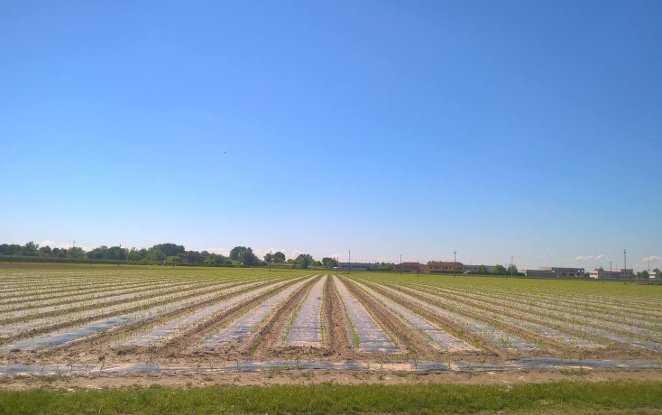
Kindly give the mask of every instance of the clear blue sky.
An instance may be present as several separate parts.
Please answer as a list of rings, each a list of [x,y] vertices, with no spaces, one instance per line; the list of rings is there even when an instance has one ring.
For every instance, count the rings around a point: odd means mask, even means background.
[[[141,247],[168,241],[181,243],[190,249],[226,251],[241,243],[261,252],[282,248],[289,256],[303,250],[316,256],[345,255],[349,247],[355,260],[410,260],[451,259],[454,248],[463,263],[506,263],[512,254],[520,267],[622,264],[622,248],[627,247],[635,267],[643,268],[649,255],[662,268],[662,1],[572,1],[234,1],[0,2],[0,198],[0,242],[70,244],[92,247],[102,244]]]

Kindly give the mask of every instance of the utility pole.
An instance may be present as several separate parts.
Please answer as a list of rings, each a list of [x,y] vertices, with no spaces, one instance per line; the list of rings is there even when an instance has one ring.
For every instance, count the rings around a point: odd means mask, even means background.
[[[454,253],[453,269],[453,274],[455,277],[455,268],[457,264],[456,257],[456,250],[454,250],[453,255]]]
[[[623,271],[624,281],[625,285],[627,285],[627,262],[626,253],[626,249],[624,249],[624,267]]]
[[[511,264],[510,268],[511,274],[511,279],[514,275],[514,271],[513,256],[511,256]]]

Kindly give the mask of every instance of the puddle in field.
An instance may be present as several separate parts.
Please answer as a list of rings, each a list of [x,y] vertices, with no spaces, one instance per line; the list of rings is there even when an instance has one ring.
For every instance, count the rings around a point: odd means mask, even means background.
[[[217,333],[208,338],[203,345],[206,349],[213,349],[229,343],[237,343],[241,341],[252,334],[255,327],[279,305],[298,289],[310,280],[306,279],[298,282],[269,298]]]
[[[299,346],[320,347],[321,343],[321,321],[320,317],[322,301],[322,293],[324,285],[328,277],[326,275],[314,284],[301,306],[292,324],[286,344],[293,346]]]
[[[549,371],[587,369],[623,369],[627,370],[662,369],[662,362],[651,360],[583,360],[547,358],[524,358],[506,362],[502,364],[480,363],[461,361],[441,362],[421,361],[415,362],[343,361],[288,361],[284,360],[262,361],[233,361],[206,367],[178,366],[170,366],[146,363],[109,365],[105,366],[76,364],[55,366],[51,365],[28,365],[22,364],[0,367],[0,376],[32,375],[45,376],[104,375],[153,374],[185,374],[263,372],[278,370],[365,371],[398,371],[422,373],[443,372],[487,372],[531,370]]]
[[[400,352],[398,348],[386,335],[383,331],[372,318],[361,302],[351,294],[344,284],[334,276],[334,280],[339,296],[344,304],[349,318],[358,333],[359,341],[359,350],[367,352],[380,352],[393,353]]]
[[[476,351],[478,349],[440,329],[422,317],[399,304],[382,295],[369,287],[360,283],[354,282],[393,312],[401,316],[404,321],[409,325],[425,334],[436,349],[444,351],[458,352],[467,351]]]

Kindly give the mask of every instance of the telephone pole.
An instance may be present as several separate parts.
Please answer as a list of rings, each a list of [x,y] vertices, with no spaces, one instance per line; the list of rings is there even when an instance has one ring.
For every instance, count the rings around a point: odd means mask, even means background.
[[[457,268],[455,268],[457,264],[456,257],[456,250],[454,250],[453,255],[454,253],[453,269],[453,274],[455,277],[455,269]]]
[[[623,272],[624,280],[624,284],[627,285],[627,264],[626,249],[624,249],[624,267]]]

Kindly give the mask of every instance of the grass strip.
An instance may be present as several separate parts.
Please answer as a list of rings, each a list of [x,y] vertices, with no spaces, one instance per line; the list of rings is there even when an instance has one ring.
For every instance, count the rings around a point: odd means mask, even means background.
[[[248,413],[291,414],[327,414],[332,413],[355,414],[403,414],[542,413],[659,413],[662,409],[662,382],[644,381],[581,382],[565,381],[553,383],[509,385],[454,385],[432,384],[388,385],[373,384],[351,385],[326,384],[259,386],[219,386],[183,389],[162,387],[85,390],[40,389],[21,391],[0,391],[0,413],[9,415],[18,414],[225,414]]]

